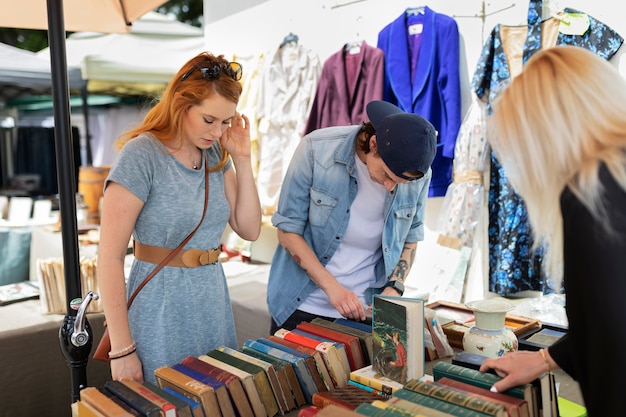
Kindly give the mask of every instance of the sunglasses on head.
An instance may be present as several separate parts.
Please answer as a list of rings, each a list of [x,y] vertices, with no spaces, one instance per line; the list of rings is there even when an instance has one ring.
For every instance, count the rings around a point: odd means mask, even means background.
[[[200,64],[196,64],[189,69],[181,78],[181,82],[189,77],[196,69],[200,70],[204,78],[208,80],[217,80],[221,74],[224,73],[236,81],[242,80],[242,68],[240,64],[236,62],[231,62],[225,63],[221,63],[214,63],[208,66],[202,66]],[[201,64],[204,65],[208,62]]]

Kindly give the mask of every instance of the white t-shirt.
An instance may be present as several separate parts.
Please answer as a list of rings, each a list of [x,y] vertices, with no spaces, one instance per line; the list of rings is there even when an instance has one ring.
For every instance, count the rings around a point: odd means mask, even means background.
[[[358,188],[357,194],[350,208],[350,218],[346,232],[336,251],[326,266],[327,270],[335,277],[340,284],[356,293],[363,304],[370,304],[372,300],[365,300],[364,293],[375,281],[374,267],[382,255],[382,236],[384,224],[384,204],[387,191],[385,187],[371,180],[367,167],[357,156],[356,161]],[[330,303],[326,294],[322,289],[316,288],[299,307],[299,310],[318,315],[338,318],[342,316]]]

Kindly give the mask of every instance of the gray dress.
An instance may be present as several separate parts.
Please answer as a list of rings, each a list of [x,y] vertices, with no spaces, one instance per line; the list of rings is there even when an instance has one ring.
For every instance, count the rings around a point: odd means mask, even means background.
[[[164,267],[141,291],[134,301],[129,312],[130,329],[142,362],[145,381],[155,382],[154,370],[160,366],[171,365],[190,355],[198,356],[222,345],[237,348],[234,322],[226,280],[222,266],[219,262],[214,265],[207,265],[194,268]],[[110,172],[104,187],[111,181],[121,184],[145,203],[134,228],[133,236],[136,241],[155,246],[175,248],[200,221],[204,202],[204,161],[200,170],[189,169],[167,152],[163,145],[151,135],[141,135],[124,145]],[[209,198],[206,215],[201,226],[184,248],[208,249],[218,247],[230,213],[224,190],[224,172],[232,167],[230,163],[220,171],[209,173]],[[135,260],[131,269],[127,287],[128,297],[156,265]],[[210,166],[215,166],[220,156],[216,145],[207,151]]]

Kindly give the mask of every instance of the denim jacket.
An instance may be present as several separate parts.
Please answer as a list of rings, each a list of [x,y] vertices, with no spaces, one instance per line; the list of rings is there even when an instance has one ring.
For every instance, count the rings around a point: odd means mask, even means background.
[[[357,183],[355,161],[356,138],[361,126],[342,127],[332,127],[316,130],[303,138],[295,151],[282,184],[277,210],[272,217],[272,224],[283,231],[300,234],[311,247],[322,264],[326,265],[339,245],[348,225],[351,205],[357,193]],[[376,282],[366,295],[369,300],[375,293],[379,293],[398,263],[405,242],[418,242],[424,239],[424,212],[431,176],[431,169],[421,179],[398,185],[387,194],[384,206],[385,224],[381,243],[383,256],[375,268]],[[317,286],[279,243],[274,254],[270,268],[267,297],[269,311],[276,323],[282,324]]]

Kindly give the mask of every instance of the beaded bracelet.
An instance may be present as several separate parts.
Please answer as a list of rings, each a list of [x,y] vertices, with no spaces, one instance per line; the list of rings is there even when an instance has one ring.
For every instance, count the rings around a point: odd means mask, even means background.
[[[547,371],[545,372],[550,372],[551,370],[551,366],[548,359],[545,354],[544,349],[540,349],[539,351],[541,356],[545,363],[547,368]]]
[[[113,360],[125,357],[130,355],[136,352],[136,348],[133,348],[133,349],[125,353],[118,355],[117,355],[113,357],[109,356],[109,359],[112,360]]]
[[[135,341],[128,346],[122,349],[115,352],[109,352],[108,356],[109,356],[110,359],[114,359],[116,358],[125,356],[135,351],[136,350],[136,346]]]

